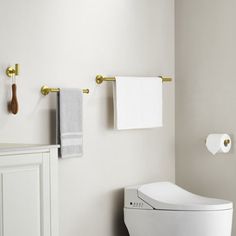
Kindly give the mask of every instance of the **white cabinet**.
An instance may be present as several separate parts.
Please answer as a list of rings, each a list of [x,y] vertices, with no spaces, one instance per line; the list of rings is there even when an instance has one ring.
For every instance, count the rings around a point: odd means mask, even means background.
[[[57,146],[17,146],[7,147],[3,145],[0,148],[0,236],[58,236],[58,227],[57,223],[58,218],[57,209]]]

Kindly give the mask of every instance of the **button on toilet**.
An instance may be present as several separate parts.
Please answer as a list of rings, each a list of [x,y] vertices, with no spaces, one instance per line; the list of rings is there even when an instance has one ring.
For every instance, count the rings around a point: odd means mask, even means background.
[[[170,182],[159,182],[138,186],[134,186],[125,188],[125,198],[124,215],[125,223],[128,229],[130,236],[231,236],[233,206],[232,202],[224,200],[204,197],[191,193]]]

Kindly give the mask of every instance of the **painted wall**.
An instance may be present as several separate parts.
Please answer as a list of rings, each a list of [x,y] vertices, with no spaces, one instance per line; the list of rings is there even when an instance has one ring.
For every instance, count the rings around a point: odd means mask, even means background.
[[[177,183],[191,191],[209,196],[228,199],[236,202],[236,169],[235,146],[229,154],[213,156],[206,150],[205,143],[206,136],[211,133],[229,133],[234,138],[235,134],[236,108],[236,95],[235,91],[236,85],[235,75],[236,49],[236,31],[235,24],[236,18],[235,14],[236,2],[232,0],[177,0],[176,3],[176,169]],[[236,235],[236,216],[234,222],[234,230],[232,235]]]
[[[174,76],[174,0],[118,0],[82,0],[2,0],[0,10],[0,27],[1,31],[0,44],[0,142],[43,143],[55,143],[55,93],[43,98],[39,91],[41,86],[45,84],[56,87],[73,87],[90,88],[91,94],[84,96],[84,157],[80,159],[59,160],[60,236],[124,236],[128,234],[123,223],[123,187],[127,185],[163,180],[175,180],[174,128],[174,83],[164,84],[164,127],[159,129],[126,131],[118,132],[113,130],[112,84],[108,83],[98,86],[94,82],[96,74],[113,75],[137,75],[144,76],[163,75]],[[16,116],[7,113],[7,103],[10,98],[10,92],[11,80],[6,77],[4,73],[6,66],[19,62],[22,66],[21,75],[17,81],[20,111]]]

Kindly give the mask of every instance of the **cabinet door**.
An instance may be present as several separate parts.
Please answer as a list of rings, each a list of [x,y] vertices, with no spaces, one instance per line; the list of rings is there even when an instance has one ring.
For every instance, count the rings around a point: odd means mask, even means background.
[[[46,153],[38,153],[36,154],[30,154],[0,157],[0,232],[0,236],[50,236],[50,184],[49,155]]]

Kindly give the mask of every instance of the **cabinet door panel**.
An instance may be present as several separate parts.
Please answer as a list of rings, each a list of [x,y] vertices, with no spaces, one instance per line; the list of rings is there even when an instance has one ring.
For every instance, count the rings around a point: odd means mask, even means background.
[[[50,213],[51,209],[50,192],[50,157],[48,153],[39,153],[35,154],[15,155],[4,156],[0,158],[0,236],[51,236],[51,222]]]
[[[2,173],[2,182],[3,221],[3,236],[40,236],[40,171],[40,165],[33,167],[29,166],[24,168],[13,168],[9,171]]]

